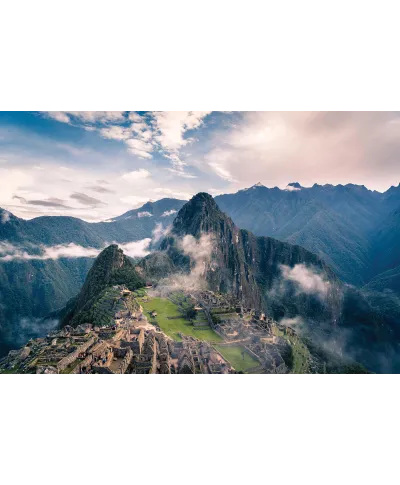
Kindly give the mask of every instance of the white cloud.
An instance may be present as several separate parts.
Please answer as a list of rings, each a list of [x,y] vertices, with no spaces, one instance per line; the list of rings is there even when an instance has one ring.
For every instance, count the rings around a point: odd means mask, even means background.
[[[235,180],[227,168],[224,168],[220,163],[214,162],[209,162],[208,164],[213,171],[221,178],[229,182],[235,182]]]
[[[191,262],[191,266],[189,274],[185,273],[177,273],[159,282],[157,286],[157,290],[161,295],[165,296],[172,291],[182,288],[188,291],[193,291],[207,288],[207,283],[205,278],[207,266],[210,264],[213,247],[213,240],[211,234],[202,234],[199,240],[190,235],[187,235],[177,241],[178,245],[183,252],[190,257]]]
[[[10,203],[15,193],[22,187],[33,185],[34,178],[29,171],[21,169],[12,169],[0,168],[0,178],[1,182],[0,199],[0,204]]]
[[[330,288],[330,283],[327,281],[319,274],[314,269],[306,267],[304,264],[297,264],[292,268],[285,265],[281,265],[282,277],[286,280],[294,282],[299,293],[313,294],[325,298]]]
[[[291,327],[296,326],[300,326],[304,325],[304,321],[301,317],[297,316],[293,318],[284,318],[279,321],[279,324],[282,325]]]
[[[151,238],[145,238],[145,239],[133,242],[125,243],[117,243],[126,255],[133,258],[140,257],[144,257],[150,253],[149,247],[151,242]]]
[[[164,227],[162,223],[157,223],[153,231],[152,230],[153,242],[156,243],[161,239],[161,238],[166,236],[170,231],[171,230],[171,226]]]
[[[154,139],[161,147],[164,151],[166,157],[171,159],[172,165],[171,172],[178,176],[188,178],[195,178],[194,175],[186,173],[184,168],[187,164],[179,157],[179,152],[182,147],[193,141],[193,138],[185,138],[184,135],[188,130],[196,129],[202,125],[206,116],[212,112],[210,111],[166,111],[164,112],[153,112],[153,124],[155,132]]]
[[[181,191],[163,187],[158,187],[160,188],[155,188],[151,191],[158,194],[163,195],[170,197],[175,198],[186,200],[190,199],[193,195],[193,193],[183,192],[181,192]]]
[[[138,214],[138,218],[148,217],[152,217],[152,214],[151,213],[147,211],[142,211],[144,212],[139,212]]]
[[[126,141],[126,145],[128,146],[128,151],[135,155],[136,155],[140,158],[145,158],[149,159],[153,158],[151,153],[154,149],[152,144],[142,140],[135,138],[131,138]]]
[[[98,122],[102,123],[119,122],[124,121],[125,117],[125,111],[70,111],[69,114],[73,116],[86,123],[94,123]]]
[[[131,132],[129,129],[119,126],[114,125],[114,126],[105,127],[100,129],[100,133],[104,138],[113,139],[118,141],[122,141],[127,140],[131,136]]]
[[[190,142],[190,139],[184,139],[184,133],[188,130],[198,128],[203,122],[206,116],[212,112],[209,111],[166,111],[162,112],[153,112],[153,116],[155,121],[155,126],[158,133],[155,137],[165,151],[175,153],[183,146]]]
[[[17,260],[43,260],[65,258],[95,257],[99,254],[100,250],[91,247],[87,248],[72,243],[64,245],[46,246],[37,246],[36,249],[40,249],[40,254],[29,254],[26,250],[5,242],[0,242],[0,260],[5,262]]]
[[[103,250],[91,247],[85,247],[72,243],[63,245],[47,246],[31,246],[31,250],[39,251],[38,255],[29,253],[24,249],[6,242],[0,242],[0,261],[6,262],[15,261],[38,260],[56,260],[62,258],[95,258]],[[142,240],[125,243],[113,242],[119,245],[126,255],[133,257],[143,257],[150,253],[148,249],[151,242],[150,237]]]
[[[168,211],[166,211],[160,216],[163,217],[167,217],[176,213],[177,213],[177,210],[172,209]]]
[[[142,180],[150,177],[151,175],[149,171],[145,169],[141,168],[141,169],[129,172],[122,175],[121,178],[130,183],[135,183]]]
[[[46,115],[49,117],[57,121],[65,123],[69,123],[70,121],[70,119],[66,112],[58,111],[49,111],[44,113],[48,114]]]
[[[125,196],[127,197],[122,197],[120,200],[124,203],[131,205],[134,208],[140,207],[140,206],[149,201],[148,197],[136,196]]]

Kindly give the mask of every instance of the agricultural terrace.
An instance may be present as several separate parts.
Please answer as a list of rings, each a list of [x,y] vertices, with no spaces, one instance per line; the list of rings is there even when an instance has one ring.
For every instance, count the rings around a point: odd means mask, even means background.
[[[260,365],[259,361],[253,357],[242,347],[237,345],[227,346],[219,345],[215,345],[216,350],[234,367],[236,371],[245,372],[251,368],[256,367]]]
[[[191,336],[201,340],[212,342],[221,342],[223,339],[210,328],[206,322],[204,326],[198,327],[194,327],[192,323],[182,315],[181,307],[169,299],[156,297],[144,296],[137,299],[142,306],[149,322],[158,324],[162,331],[172,338],[177,341],[182,341],[178,334],[181,333],[184,335]],[[152,317],[151,312],[156,312],[158,316]]]

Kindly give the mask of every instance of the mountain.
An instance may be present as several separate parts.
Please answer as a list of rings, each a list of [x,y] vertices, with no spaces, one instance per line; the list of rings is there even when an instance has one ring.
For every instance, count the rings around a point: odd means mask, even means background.
[[[78,293],[93,262],[93,257],[66,257],[42,260],[30,259],[28,255],[41,254],[43,246],[48,247],[73,243],[80,246],[100,249],[114,241],[121,243],[135,241],[152,237],[153,230],[161,223],[165,229],[171,224],[177,212],[185,202],[167,198],[154,202],[150,202],[139,208],[128,212],[110,222],[90,223],[71,217],[49,216],[26,220],[17,217],[7,211],[0,209],[0,355],[24,340],[25,329],[22,323],[29,319],[41,318],[62,307]],[[10,247],[26,253],[28,257],[5,260],[1,260],[9,251]]]
[[[392,291],[400,296],[400,266],[383,272],[373,277],[365,287],[366,289],[371,290],[383,292],[384,291]]]
[[[396,268],[400,265],[400,254],[399,250],[400,242],[400,204],[397,209],[391,212],[387,218],[378,226],[377,230],[373,234],[370,255],[371,260],[370,275],[375,276],[386,271]]]
[[[139,267],[145,277],[156,280],[179,271],[190,271],[194,259],[182,252],[178,241],[188,234],[198,239],[200,233],[215,231],[220,248],[213,257],[208,270],[208,281],[217,291],[231,291],[255,307],[263,305],[277,318],[306,314],[308,319],[329,322],[334,321],[352,335],[345,347],[363,340],[371,347],[371,342],[376,341],[380,352],[391,334],[396,341],[397,329],[396,291],[399,295],[397,250],[400,234],[399,213],[400,185],[382,194],[353,184],[335,186],[315,184],[307,189],[295,181],[284,189],[265,187],[259,183],[248,189],[216,197],[217,206],[212,205],[210,196],[197,197],[187,205],[182,201],[167,199],[149,203],[106,222],[90,223],[71,217],[41,217],[26,221],[0,209],[0,259],[7,253],[8,244],[29,255],[42,253],[41,247],[72,243],[100,249],[114,240],[121,243],[148,238],[159,224],[170,226],[176,218],[170,237],[161,242],[163,249],[142,260]],[[26,258],[0,261],[0,341],[11,346],[22,338],[22,319],[42,317],[60,308],[78,292],[93,262],[93,258],[65,258],[42,260]],[[294,269],[296,264],[315,267],[338,294],[328,295],[334,307],[321,303],[321,298],[297,293],[296,287],[285,281],[285,297],[276,298],[283,266]],[[357,286],[351,299],[337,278]],[[388,289],[395,294],[385,299]],[[367,338],[359,338],[361,334],[368,334]]]
[[[272,238],[255,236],[248,231],[239,229],[218,207],[214,199],[206,193],[200,193],[195,196],[179,211],[170,233],[161,244],[161,251],[167,255],[171,263],[169,267],[188,272],[193,268],[193,260],[196,260],[196,251],[200,254],[203,248],[194,246],[191,260],[181,248],[181,241],[185,241],[184,237],[191,236],[201,244],[201,236],[207,234],[212,238],[212,248],[210,259],[201,262],[205,267],[205,277],[209,288],[213,291],[232,294],[246,306],[258,309],[264,308],[268,313],[276,318],[289,317],[306,314],[311,318],[335,320],[334,313],[340,298],[336,288],[339,283],[337,277],[325,262],[302,247],[282,242]],[[271,294],[282,284],[282,266],[292,268],[298,265],[304,265],[312,268],[322,280],[330,283],[327,293],[327,302],[322,302],[317,295],[298,295],[295,288],[288,280],[287,289],[279,298],[271,298]],[[144,259],[140,267],[149,269],[147,275],[153,276],[152,268],[156,267],[160,258],[159,253],[153,253]]]
[[[179,209],[184,205],[185,201],[167,198],[154,202],[149,202],[137,209],[128,212],[107,222],[89,223],[73,217],[55,216],[43,216],[28,220],[20,219],[9,213],[5,223],[0,224],[0,240],[17,245],[51,245],[72,243],[86,247],[102,248],[108,242],[117,241],[121,243],[134,241],[150,237],[156,225],[160,223],[167,226],[171,223]],[[6,212],[1,209],[0,216]]]
[[[372,277],[370,266],[372,234],[377,226],[387,217],[395,201],[400,199],[400,187],[393,187],[383,194],[369,190],[365,187],[352,184],[332,186],[315,184],[309,188],[302,187],[298,182],[290,183],[283,191],[276,187],[271,189],[259,184],[236,193],[217,196],[216,201],[222,210],[228,214],[239,227],[247,229],[260,236],[270,236],[294,244],[298,244],[317,254],[327,262],[345,282],[361,286]]]
[[[185,290],[201,288],[201,280],[205,280],[209,289],[214,292],[231,294],[241,302],[243,306],[264,311],[278,321],[301,322],[301,330],[315,344],[360,362],[374,372],[400,371],[400,327],[398,323],[400,316],[400,304],[396,298],[389,298],[383,293],[357,289],[343,284],[324,260],[300,246],[288,244],[269,237],[256,236],[248,231],[237,228],[230,218],[219,209],[215,201],[208,194],[200,193],[195,196],[179,211],[170,233],[161,243],[160,251],[152,253],[139,263],[138,268],[145,278],[150,278],[161,287],[176,284],[175,274],[184,276],[177,280]],[[167,271],[164,275],[155,272],[160,262]],[[207,247],[205,235],[213,242]]]
[[[93,312],[100,297],[104,296],[102,292],[108,288],[117,285],[122,285],[132,291],[145,286],[145,282],[136,271],[133,264],[130,260],[117,245],[110,245],[99,254],[89,272],[82,288],[78,295],[68,302],[66,307],[61,314],[63,318],[62,325],[70,324],[75,326],[81,323],[94,323]]]

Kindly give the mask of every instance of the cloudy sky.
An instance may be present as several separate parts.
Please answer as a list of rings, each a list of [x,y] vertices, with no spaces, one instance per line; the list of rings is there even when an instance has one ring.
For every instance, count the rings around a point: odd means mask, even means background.
[[[372,189],[382,191],[400,182],[400,113],[386,112],[328,112],[324,113],[288,112],[220,112],[198,111],[174,112],[65,112],[0,112],[0,206],[21,217],[29,218],[41,215],[70,215],[93,221],[111,218],[148,201],[168,197],[187,199],[200,190],[215,194],[236,191],[260,182],[269,187],[278,186],[283,188],[290,182],[296,181],[307,187],[315,183],[350,183],[363,184]]]

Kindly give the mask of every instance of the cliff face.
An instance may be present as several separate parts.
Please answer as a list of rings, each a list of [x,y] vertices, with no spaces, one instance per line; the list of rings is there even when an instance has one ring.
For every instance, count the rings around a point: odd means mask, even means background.
[[[180,247],[180,241],[189,234],[197,240],[206,233],[212,240],[210,257],[204,261],[204,275],[211,290],[224,293],[232,293],[247,306],[259,309],[264,308],[275,316],[295,316],[300,314],[334,321],[340,304],[340,283],[334,273],[320,258],[301,247],[282,242],[268,237],[258,237],[247,231],[238,229],[229,217],[220,211],[213,198],[209,194],[201,193],[191,199],[180,211],[175,219],[171,233],[161,244],[161,249],[166,252],[177,268],[184,268],[187,272],[193,265],[193,261],[196,257],[195,251],[191,258],[184,255]],[[282,274],[282,265],[292,268],[298,264],[313,268],[329,286],[326,299],[322,301],[310,294],[305,295],[297,294],[294,288],[289,287],[285,294],[278,294],[277,289],[281,286]]]

